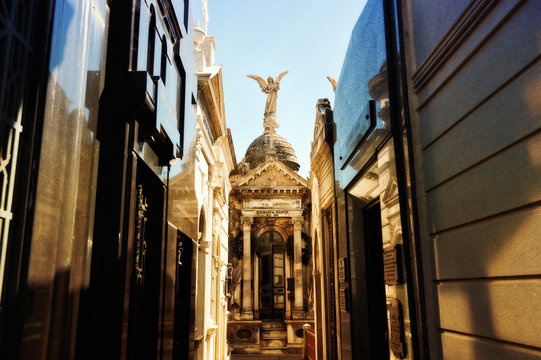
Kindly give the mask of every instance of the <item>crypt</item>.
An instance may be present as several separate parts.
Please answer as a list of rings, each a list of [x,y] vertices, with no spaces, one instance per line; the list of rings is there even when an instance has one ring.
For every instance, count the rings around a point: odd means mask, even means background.
[[[309,236],[311,207],[307,180],[298,174],[299,166],[294,149],[283,137],[277,134],[276,100],[281,78],[288,72],[283,72],[274,79],[269,77],[267,82],[258,76],[248,75],[258,82],[262,90],[268,97],[263,120],[264,132],[250,144],[243,159],[231,173],[229,242],[231,270],[228,333],[228,342],[234,353],[300,353],[302,344],[302,325],[313,321],[312,298],[312,267],[311,240]]]

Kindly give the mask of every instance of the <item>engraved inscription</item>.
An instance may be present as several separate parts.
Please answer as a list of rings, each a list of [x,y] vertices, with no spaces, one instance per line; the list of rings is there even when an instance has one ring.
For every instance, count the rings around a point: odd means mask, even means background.
[[[384,250],[383,260],[384,264],[384,280],[387,285],[397,285],[402,283],[401,269],[400,262],[400,248],[398,244],[396,247]]]
[[[395,357],[399,359],[404,359],[406,354],[404,340],[404,324],[402,311],[400,302],[396,299],[391,299],[387,306],[389,314],[390,338],[389,336],[390,347]]]
[[[248,209],[302,209],[301,199],[243,199],[243,208]]]
[[[260,216],[279,217],[279,216],[284,217],[288,217],[289,215],[289,211],[285,210],[259,210],[255,212],[257,213],[256,214]]]
[[[342,258],[338,259],[338,281],[341,282],[345,282],[346,280],[345,262],[345,258]]]
[[[339,304],[340,310],[344,311],[349,312],[347,299],[348,295],[347,281],[346,272],[347,274],[346,267],[346,258],[338,258],[338,270],[339,292]]]
[[[345,288],[341,288],[339,292],[339,302],[340,310],[348,312],[347,306],[346,297],[347,289]]]

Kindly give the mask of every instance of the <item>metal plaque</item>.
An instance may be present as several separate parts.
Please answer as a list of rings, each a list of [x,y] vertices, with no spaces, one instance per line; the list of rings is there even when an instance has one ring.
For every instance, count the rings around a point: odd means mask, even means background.
[[[339,294],[339,306],[341,311],[349,312],[348,299],[349,293],[348,295],[347,278],[347,258],[338,258],[338,271],[339,291],[338,296]]]
[[[384,276],[385,284],[390,285],[395,285],[402,284],[401,264],[400,261],[401,256],[400,245],[397,245],[393,248],[385,249],[383,254],[384,270]]]
[[[347,312],[349,312],[348,300],[349,292],[348,288],[345,286],[343,287],[341,287],[339,291],[339,302],[340,310]]]
[[[339,258],[338,261],[338,281],[341,282],[345,282],[347,281],[346,276],[346,258]]]
[[[395,357],[399,359],[404,359],[406,354],[406,350],[404,342],[404,324],[403,315],[400,303],[398,299],[391,299],[389,304],[387,304],[387,308],[389,313],[390,338],[389,336],[390,347]]]

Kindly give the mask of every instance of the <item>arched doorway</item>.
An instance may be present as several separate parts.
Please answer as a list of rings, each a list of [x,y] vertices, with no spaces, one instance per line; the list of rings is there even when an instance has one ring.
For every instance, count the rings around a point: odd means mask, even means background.
[[[261,319],[283,319],[285,315],[285,241],[281,234],[273,230],[262,233],[258,241],[258,246],[260,259],[259,266],[259,306]]]

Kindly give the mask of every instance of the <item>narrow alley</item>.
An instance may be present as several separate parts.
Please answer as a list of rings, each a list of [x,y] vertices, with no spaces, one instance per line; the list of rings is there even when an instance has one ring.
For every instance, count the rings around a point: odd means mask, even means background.
[[[541,360],[541,180],[541,0],[296,0],[0,0],[0,360],[483,360]]]

